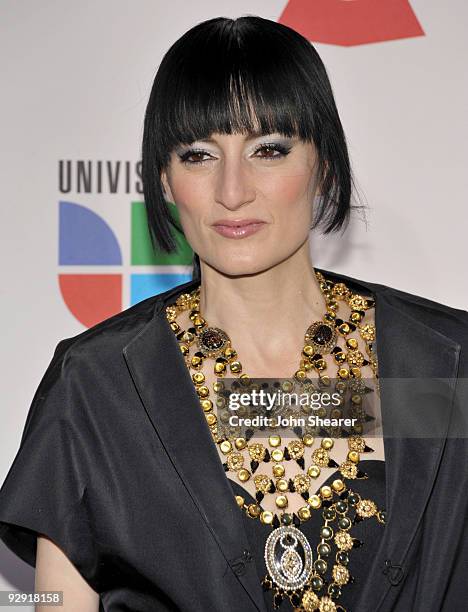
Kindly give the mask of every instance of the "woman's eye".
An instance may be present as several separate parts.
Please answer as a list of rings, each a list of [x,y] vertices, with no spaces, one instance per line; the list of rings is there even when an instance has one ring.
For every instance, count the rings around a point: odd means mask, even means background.
[[[261,158],[269,160],[272,159],[277,159],[287,155],[290,151],[292,147],[286,147],[276,143],[271,144],[266,144],[262,145],[256,149],[255,153],[263,152],[266,155],[260,155]]]
[[[286,155],[290,152],[291,148],[277,143],[273,143],[269,144],[263,144],[256,148],[253,155],[262,159],[269,160],[278,159]],[[201,165],[210,159],[204,159],[205,156],[212,157],[208,151],[191,149],[180,155],[179,156],[181,163],[188,165]]]
[[[205,160],[202,158],[206,155],[210,155],[206,151],[198,150],[190,150],[179,156],[181,161],[181,162],[190,165],[202,164]],[[194,157],[196,159],[190,159]]]

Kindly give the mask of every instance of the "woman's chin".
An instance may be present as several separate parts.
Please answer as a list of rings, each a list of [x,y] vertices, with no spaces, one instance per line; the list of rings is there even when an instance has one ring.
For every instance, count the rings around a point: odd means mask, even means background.
[[[275,262],[273,259],[270,261],[263,257],[262,258],[253,256],[240,260],[226,260],[218,261],[212,267],[225,276],[235,277],[256,275],[265,271],[274,266]]]

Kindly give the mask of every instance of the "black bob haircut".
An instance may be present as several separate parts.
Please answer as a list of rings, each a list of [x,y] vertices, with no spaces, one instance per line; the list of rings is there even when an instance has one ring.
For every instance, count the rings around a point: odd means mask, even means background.
[[[321,227],[326,234],[348,226],[351,208],[364,208],[350,205],[354,183],[345,137],[326,70],[320,57],[311,43],[296,31],[279,23],[253,15],[246,15],[235,19],[220,17],[206,20],[191,28],[174,43],[164,56],[155,77],[145,114],[142,147],[142,182],[149,229],[152,245],[167,253],[174,252],[176,245],[170,227],[184,233],[173,217],[166,202],[160,174],[169,162],[171,153],[176,146],[208,137],[213,133],[230,134],[238,132],[266,134],[277,132],[289,137],[296,136],[315,145],[318,157],[318,173],[321,195],[317,200],[312,228]],[[199,276],[199,260],[195,253],[194,275]]]

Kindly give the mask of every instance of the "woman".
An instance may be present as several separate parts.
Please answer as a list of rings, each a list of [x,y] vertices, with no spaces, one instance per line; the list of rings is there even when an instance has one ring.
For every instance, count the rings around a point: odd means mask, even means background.
[[[326,71],[312,45],[289,27],[249,15],[238,19],[217,18],[201,23],[182,36],[166,54],[157,73],[146,112],[143,146],[143,178],[149,224],[154,243],[169,252],[174,247],[165,197],[177,205],[183,232],[197,256],[193,280],[142,302],[72,338],[61,341],[34,398],[17,456],[0,493],[0,536],[13,551],[36,568],[36,590],[63,590],[66,610],[142,610],[225,611],[272,610],[462,610],[467,557],[466,440],[449,435],[454,423],[463,424],[464,407],[451,384],[467,375],[468,313],[424,298],[314,267],[309,252],[309,228],[321,227],[325,233],[345,228],[351,209],[352,179],[345,139]],[[269,425],[241,427],[229,421],[228,389],[234,378],[234,389],[320,392],[319,407],[276,405],[272,414],[315,416],[323,420],[282,428]],[[421,436],[411,417],[419,414],[418,394],[402,383],[409,379],[448,380],[425,398],[423,409],[432,427]],[[338,401],[325,408],[324,390]],[[268,414],[261,408],[236,415]]]

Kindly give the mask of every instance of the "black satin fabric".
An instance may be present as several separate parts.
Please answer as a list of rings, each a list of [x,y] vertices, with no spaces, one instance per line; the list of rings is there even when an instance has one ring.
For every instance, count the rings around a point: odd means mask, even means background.
[[[165,300],[173,301],[179,293],[195,287],[191,282],[146,300],[84,332],[60,342],[32,401],[17,454],[0,491],[0,537],[14,553],[34,567],[38,532],[54,540],[93,589],[100,594],[100,610],[107,612],[219,612],[267,612],[260,583],[264,571],[250,562],[243,573],[236,573],[244,546],[254,550],[256,538],[237,507],[173,333],[164,315]],[[373,562],[347,592],[359,602],[353,612],[461,612],[466,610],[468,551],[468,500],[467,439],[441,436],[436,439],[386,439],[385,444],[385,481],[388,521],[377,537],[363,533],[364,547],[353,552],[351,563],[359,574],[359,563]],[[376,324],[379,341],[379,368],[386,379],[403,376],[456,378],[462,390],[468,376],[468,313],[393,289],[320,269],[326,276],[377,292]],[[467,417],[468,396],[462,392],[454,403],[444,398],[436,410],[442,426]],[[381,395],[384,416],[412,410],[399,390]],[[355,529],[370,529],[370,519]]]
[[[382,538],[385,527],[373,517],[353,525],[350,531],[351,535],[363,542],[362,546],[349,552],[350,561],[348,567],[350,574],[355,578],[354,582],[342,587],[342,594],[337,601],[349,612],[356,612],[355,605],[360,588],[365,581],[368,573],[374,562],[374,558],[378,545]],[[369,475],[368,479],[356,480],[348,484],[352,489],[360,494],[363,499],[373,499],[380,510],[385,508],[385,462],[380,460],[365,460],[360,463],[361,468]],[[244,524],[249,539],[251,553],[259,575],[263,578],[267,573],[264,555],[265,542],[272,529],[270,526],[262,524],[260,520],[249,518],[244,510]],[[323,524],[322,511],[313,511],[310,519],[300,525],[300,529],[307,538],[314,552],[320,540],[319,532]],[[247,503],[256,503],[254,498],[236,481],[229,479],[234,495],[240,495],[244,497]],[[264,591],[265,604],[268,612],[273,612],[273,591]],[[288,599],[284,599],[278,609],[282,612],[292,612],[294,608]],[[330,485],[337,478],[341,478],[338,471],[331,474],[322,485]],[[329,558],[333,561],[334,555]]]
[[[239,602],[250,601],[222,555],[149,421],[127,371],[121,348],[153,317],[154,299],[133,310],[77,338],[60,343],[35,395],[26,422],[19,450],[0,491],[0,537],[9,548],[28,564],[35,566],[37,533],[45,534],[60,547],[92,588],[101,595],[100,610],[115,612],[238,610]],[[197,457],[197,443],[186,451]]]

